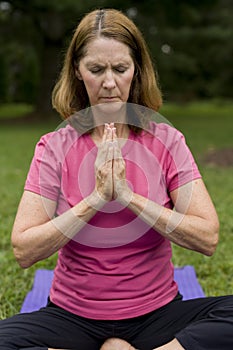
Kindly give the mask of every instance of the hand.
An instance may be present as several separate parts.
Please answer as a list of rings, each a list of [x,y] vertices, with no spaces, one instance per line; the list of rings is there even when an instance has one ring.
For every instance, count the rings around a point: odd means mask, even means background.
[[[112,128],[113,151],[113,198],[120,202],[125,203],[129,202],[132,195],[132,192],[127,183],[126,176],[126,167],[124,159],[123,159],[116,132],[116,128]]]
[[[108,201],[115,199],[120,202],[127,203],[130,199],[132,195],[132,192],[128,186],[126,178],[126,171],[125,162],[122,156],[121,150],[119,145],[115,127],[113,123],[107,125],[106,123],[103,136],[102,141],[99,147],[95,165],[96,186],[95,188],[101,199]]]
[[[112,138],[112,129],[109,124],[105,124],[104,132],[101,144],[99,146],[97,156],[95,163],[95,170],[96,184],[95,189],[101,198],[106,201],[110,201],[113,197],[113,173],[112,169],[113,165],[113,154],[114,154]]]

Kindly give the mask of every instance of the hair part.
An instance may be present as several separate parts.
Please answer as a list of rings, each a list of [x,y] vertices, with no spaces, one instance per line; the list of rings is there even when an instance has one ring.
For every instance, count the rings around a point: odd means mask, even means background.
[[[65,119],[77,112],[89,106],[89,99],[83,81],[76,78],[80,60],[85,56],[88,43],[99,37],[103,37],[116,40],[128,46],[135,66],[135,71],[130,90],[128,102],[144,106],[153,110],[158,111],[162,103],[162,99],[161,92],[159,88],[156,75],[149,52],[147,45],[141,33],[134,23],[125,15],[120,11],[113,9],[102,9],[95,10],[87,14],[80,22],[75,31],[67,51],[60,77],[55,86],[52,95],[52,100],[53,106],[61,115]]]

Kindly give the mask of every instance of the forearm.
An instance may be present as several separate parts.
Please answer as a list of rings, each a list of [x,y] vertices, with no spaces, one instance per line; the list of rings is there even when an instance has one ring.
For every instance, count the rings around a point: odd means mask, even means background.
[[[210,222],[201,217],[197,216],[180,213],[162,206],[135,193],[132,193],[120,200],[125,205],[151,227],[163,236],[178,245],[186,248],[200,252],[207,255],[212,255],[216,247],[218,234],[215,231],[215,227],[212,226]]]
[[[15,256],[21,267],[26,268],[38,261],[42,260],[52,255],[65,245],[65,244],[71,240],[96,213],[104,204],[104,203],[96,193],[95,192],[61,215],[50,220],[40,225],[33,226],[17,234],[17,238],[12,241]]]

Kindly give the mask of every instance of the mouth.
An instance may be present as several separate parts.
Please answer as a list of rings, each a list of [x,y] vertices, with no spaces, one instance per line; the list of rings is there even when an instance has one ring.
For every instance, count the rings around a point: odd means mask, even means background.
[[[119,101],[119,98],[116,96],[110,96],[112,97],[105,96],[107,97],[102,97],[100,98],[102,102],[103,101],[110,102],[114,102]]]

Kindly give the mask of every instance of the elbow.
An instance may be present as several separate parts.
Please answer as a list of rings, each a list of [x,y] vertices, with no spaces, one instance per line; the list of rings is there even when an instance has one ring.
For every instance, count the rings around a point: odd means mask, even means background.
[[[212,255],[215,253],[217,245],[215,246],[213,245],[209,247],[204,251],[203,250],[203,254],[207,256],[208,257],[214,256]]]
[[[204,253],[205,255],[211,257],[215,252],[217,248],[219,240],[219,223],[217,223],[212,229],[210,235],[211,236],[208,242],[206,249]]]
[[[18,254],[17,249],[13,249],[14,255],[17,262],[22,269],[26,269],[30,267],[31,265],[32,267],[32,263],[30,262],[22,256],[23,255],[19,253]]]
[[[217,248],[218,242],[218,236],[215,241],[213,241],[209,248],[209,250],[207,254],[206,255],[210,257],[213,256],[213,255],[215,252]]]
[[[16,260],[19,265],[21,268],[26,269],[33,265],[33,263],[31,259],[27,256],[26,256],[25,252],[16,245],[14,244],[12,244],[13,248],[13,252]]]

